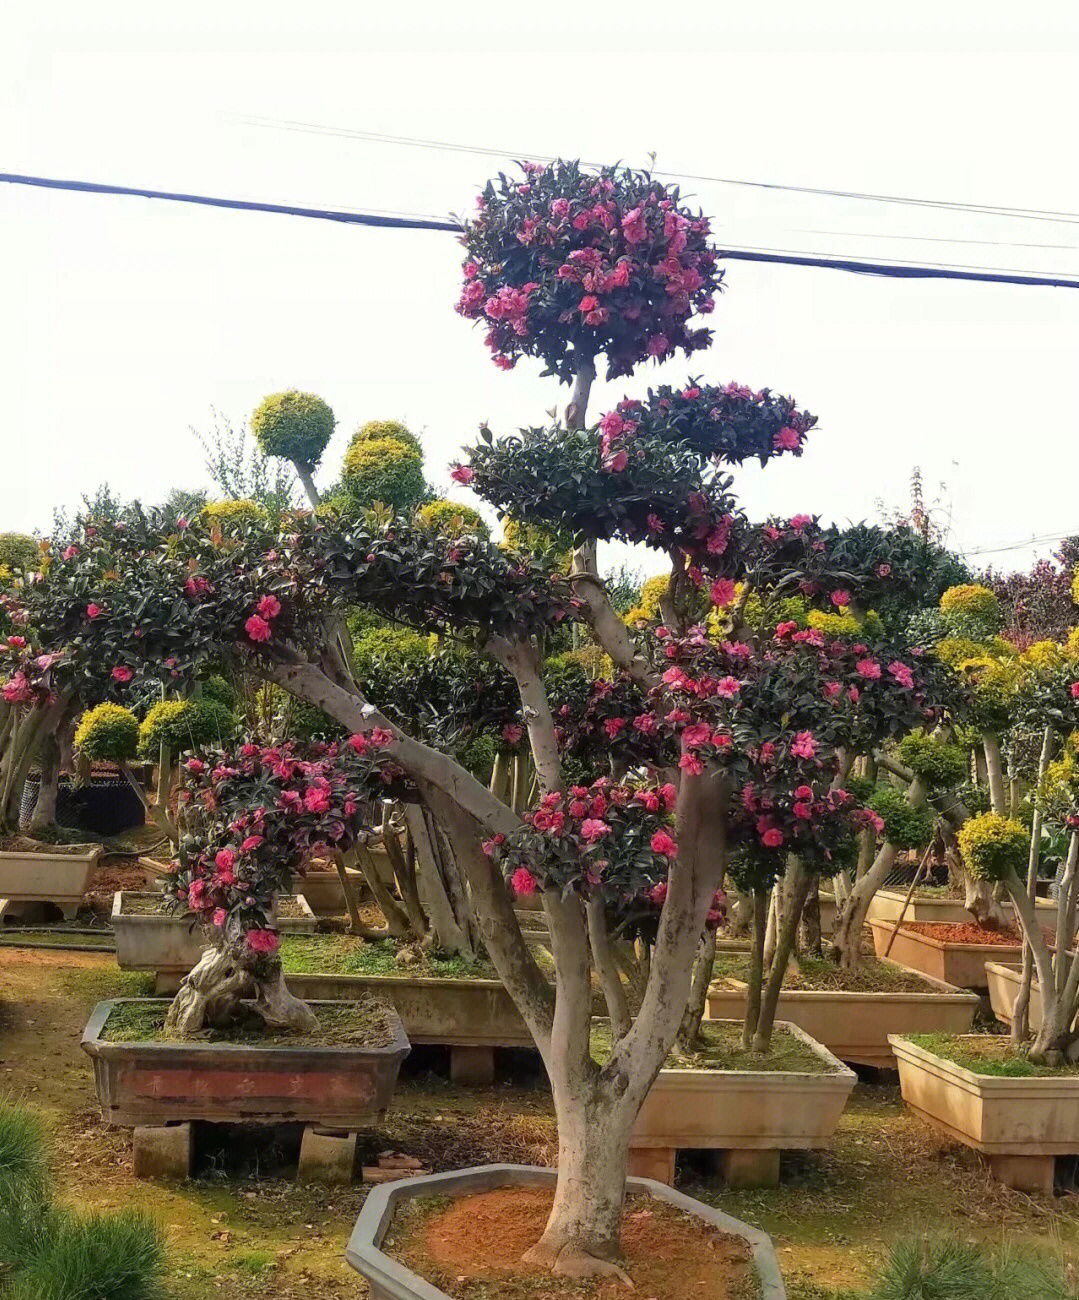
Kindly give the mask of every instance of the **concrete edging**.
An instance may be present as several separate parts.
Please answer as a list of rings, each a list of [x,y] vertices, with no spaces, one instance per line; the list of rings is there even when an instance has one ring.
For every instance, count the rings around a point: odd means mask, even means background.
[[[379,1247],[391,1224],[396,1207],[401,1201],[428,1195],[466,1195],[505,1186],[523,1187],[553,1185],[558,1171],[546,1167],[497,1164],[413,1178],[376,1186],[368,1195],[346,1247],[347,1262],[369,1282],[372,1300],[450,1300],[442,1291],[384,1253]],[[749,1244],[761,1286],[761,1300],[788,1300],[772,1241],[763,1232],[651,1179],[627,1178],[627,1192],[644,1192],[698,1217],[723,1232],[743,1238]]]

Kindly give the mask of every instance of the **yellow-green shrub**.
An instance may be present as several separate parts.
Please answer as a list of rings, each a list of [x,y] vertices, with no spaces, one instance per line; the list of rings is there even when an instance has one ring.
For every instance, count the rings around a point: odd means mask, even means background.
[[[969,775],[968,755],[961,747],[927,736],[923,732],[915,731],[906,736],[899,744],[898,751],[900,758],[929,789],[938,789],[954,786]]]
[[[230,710],[217,700],[209,697],[160,701],[148,710],[139,729],[139,750],[145,757],[155,757],[163,743],[176,755],[185,751],[222,743],[231,737],[236,729],[236,719]]]
[[[962,859],[969,873],[977,879],[1000,881],[1013,872],[1017,874],[1026,866],[1029,848],[1027,833],[1018,821],[1006,818],[994,812],[987,812],[967,820],[960,829],[957,839]]]
[[[422,465],[422,454],[415,447],[395,438],[381,438],[353,443],[345,454],[342,471],[342,482],[354,505],[362,507],[378,501],[398,511],[410,510],[422,499],[426,491]]]
[[[358,427],[350,442],[350,448],[360,443],[390,439],[398,441],[413,448],[416,452],[422,455],[422,447],[419,439],[402,422],[391,420],[372,420]]]
[[[250,422],[252,432],[262,451],[267,455],[289,460],[311,470],[317,466],[334,430],[335,418],[329,405],[315,394],[288,390],[266,396],[253,413]]]
[[[421,506],[417,512],[417,520],[439,535],[452,539],[468,534],[473,534],[485,538],[489,537],[490,529],[478,511],[471,507],[452,501],[439,499]]]
[[[92,761],[126,761],[136,756],[139,742],[139,724],[133,712],[122,706],[107,702],[99,705],[83,714],[75,733],[74,742],[76,749],[86,758]]]

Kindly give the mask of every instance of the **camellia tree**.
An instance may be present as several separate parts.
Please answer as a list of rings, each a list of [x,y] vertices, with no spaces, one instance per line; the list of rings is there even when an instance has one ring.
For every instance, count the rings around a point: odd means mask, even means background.
[[[600,355],[612,375],[629,375],[640,362],[704,348],[710,337],[691,317],[711,310],[720,279],[706,221],[648,173],[557,163],[489,184],[467,229],[462,314],[485,321],[497,365],[507,369],[526,354],[573,388],[564,422],[498,438],[488,431],[452,474],[522,526],[574,539],[568,572],[546,552],[503,549],[473,530],[454,537],[408,520],[322,510],[271,526],[253,517],[225,533],[198,524],[170,533],[112,531],[59,564],[49,611],[50,644],[64,647],[56,678],[130,666],[133,690],[175,672],[182,680],[228,655],[335,719],[378,781],[402,773],[451,846],[489,955],[540,1049],[551,1083],[559,1130],[558,1182],[549,1223],[528,1257],[562,1275],[616,1274],[629,1138],[637,1112],[674,1044],[693,1037],[684,1023],[729,870],[761,892],[782,872],[796,897],[809,874],[830,869],[874,818],[846,783],[853,749],[938,719],[934,664],[887,641],[847,639],[781,619],[745,624],[749,599],[768,604],[815,583],[837,607],[851,579],[811,515],[753,525],[736,504],[731,471],[745,460],[799,454],[815,421],[788,398],[734,384],[664,386],[589,421],[588,399]],[[514,684],[537,787],[537,803],[522,817],[454,755],[391,719],[362,693],[339,634],[348,610],[359,608],[424,632],[460,639],[501,666]],[[220,895],[246,953],[259,954],[265,911],[252,912],[280,865],[248,818],[285,798],[244,787],[245,769],[231,757],[208,794],[215,816],[231,781],[241,783],[225,829],[192,845],[194,874],[178,887],[218,904],[219,872],[253,864],[243,893]],[[658,622],[631,630],[615,611],[597,565],[600,540],[642,542],[666,553],[671,568]],[[632,1006],[623,1007],[609,942],[627,917],[648,912],[648,964]],[[606,680],[543,671],[548,647],[567,623],[580,625],[613,665]],[[552,983],[537,965],[515,915],[505,876],[542,896],[556,972]],[[610,1049],[597,1060],[591,1051],[593,969],[609,1002]],[[618,773],[579,781],[574,766],[608,740]],[[767,1046],[773,986],[770,974],[750,1043]],[[199,997],[229,996],[227,963],[199,980]],[[723,615],[714,632],[693,619],[702,596]],[[798,917],[784,909],[782,945]]]

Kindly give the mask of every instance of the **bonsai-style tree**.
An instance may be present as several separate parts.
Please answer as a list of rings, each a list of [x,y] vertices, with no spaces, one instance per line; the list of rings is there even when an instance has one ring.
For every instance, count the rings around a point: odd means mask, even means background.
[[[183,681],[228,655],[334,718],[370,762],[371,782],[402,773],[451,846],[487,951],[534,1037],[550,1077],[559,1130],[558,1182],[550,1221],[530,1257],[563,1275],[616,1274],[629,1138],[639,1108],[677,1039],[702,969],[728,869],[746,870],[756,890],[782,871],[796,901],[808,874],[831,868],[874,816],[845,784],[852,754],[940,718],[935,664],[881,639],[859,641],[763,614],[753,630],[743,617],[752,596],[765,608],[813,583],[839,608],[849,580],[832,562],[827,539],[810,515],[751,525],[735,501],[731,471],[747,459],[799,453],[815,421],[788,398],[734,384],[664,386],[589,421],[588,397],[600,353],[611,374],[629,374],[642,360],[701,349],[710,339],[690,318],[711,308],[720,281],[706,221],[647,173],[558,163],[490,184],[467,231],[463,314],[485,319],[498,365],[532,354],[573,389],[565,421],[499,438],[487,431],[453,475],[521,524],[574,539],[569,573],[541,550],[503,549],[473,532],[451,539],[407,520],[322,510],[272,527],[251,518],[225,532],[196,525],[175,534],[120,532],[61,565],[48,622],[72,678],[88,663],[131,665],[134,691],[175,670]],[[456,756],[391,718],[362,693],[339,636],[347,611],[356,609],[468,644],[512,678],[535,775],[536,798],[523,818]],[[657,624],[633,632],[614,610],[597,565],[599,541],[640,542],[665,552],[671,571]],[[258,853],[236,920],[280,879],[245,817],[279,802],[244,790],[227,825],[240,853]],[[613,669],[589,688],[544,666],[547,650],[568,622],[603,650]],[[553,983],[540,971],[514,914],[505,874],[543,897],[555,967]],[[632,1005],[625,1008],[608,940],[637,915],[650,956]],[[577,779],[582,715],[594,749],[606,736],[618,771]],[[591,1054],[592,974],[595,970],[612,1014],[609,1051]],[[231,997],[227,961],[198,981],[200,998]],[[722,618],[711,631],[690,616],[703,591]],[[770,1032],[766,991],[752,1041],[763,1048]],[[800,908],[784,908],[776,970]]]
[[[313,477],[334,431],[335,420],[331,407],[317,395],[288,390],[267,396],[253,412],[250,423],[252,432],[264,455],[286,460],[292,464],[312,506],[317,506],[319,498]]]

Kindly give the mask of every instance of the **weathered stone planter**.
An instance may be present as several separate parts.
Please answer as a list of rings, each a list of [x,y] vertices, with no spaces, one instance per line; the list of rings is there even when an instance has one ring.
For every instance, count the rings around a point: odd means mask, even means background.
[[[980,1001],[977,996],[926,976],[927,984],[934,987],[923,992],[856,992],[792,989],[781,992],[776,1015],[803,1030],[842,1061],[893,1070],[897,1067],[888,1038],[891,1033],[968,1032]],[[731,979],[732,988],[713,987],[708,994],[708,1016],[712,1019],[743,1019],[746,1005],[746,983]]]
[[[982,990],[987,988],[986,961],[993,960],[1005,964],[1021,962],[1022,945],[968,944],[948,942],[900,927],[890,947],[889,958],[897,963],[955,987]],[[870,921],[877,956],[883,957],[892,939],[894,923]]]
[[[873,898],[867,912],[867,919],[895,923],[903,914],[904,920],[914,922],[969,923],[974,920],[960,899],[952,897],[930,897],[915,895],[905,913],[903,909],[906,898],[906,891],[880,890]],[[1056,904],[1053,900],[1038,898],[1036,906],[1045,923],[1055,922]],[[1006,915],[1014,918],[1014,910],[1010,902],[1003,905]]]
[[[494,1080],[494,1049],[500,1047],[534,1047],[533,1040],[508,991],[498,980],[401,976],[382,976],[290,973],[286,980],[291,991],[300,998],[351,1001],[370,993],[393,1003],[411,1043],[448,1045],[451,1052],[451,1076],[456,1083],[488,1084]]]
[[[691,1069],[662,1069],[640,1110],[630,1137],[632,1173],[672,1183],[678,1149],[714,1149],[722,1152],[721,1167],[731,1186],[769,1186],[778,1183],[780,1151],[828,1147],[857,1076],[798,1026],[776,1021],[776,1030],[786,1029],[804,1043],[831,1068],[825,1073]]]
[[[296,881],[312,912],[318,917],[343,915],[347,913],[347,906],[340,878],[336,870],[307,873]],[[362,901],[370,894],[364,875],[358,869],[348,868],[346,873],[353,890],[353,896],[357,902]],[[373,849],[371,853],[382,852]]]
[[[445,1293],[384,1253],[380,1247],[391,1227],[396,1208],[410,1199],[440,1196],[464,1196],[503,1187],[554,1186],[556,1171],[535,1166],[494,1165],[407,1179],[377,1186],[368,1194],[345,1251],[349,1263],[367,1280],[372,1300],[449,1300]],[[651,1195],[727,1234],[743,1238],[750,1246],[760,1285],[760,1300],[786,1300],[786,1292],[771,1239],[760,1231],[650,1179],[631,1177],[626,1187],[629,1192]]]
[[[181,980],[197,962],[208,944],[206,936],[192,915],[167,912],[164,907],[148,912],[143,905],[147,899],[157,903],[160,896],[153,893],[133,893],[129,891],[116,891],[110,918],[116,938],[117,963],[123,969],[146,970],[156,972],[159,992],[175,990]],[[283,915],[276,921],[281,932],[313,932],[318,923],[303,895],[295,896],[300,916]]]
[[[43,851],[0,851],[0,914],[14,904],[29,902],[50,902],[61,908],[66,919],[72,919],[76,914],[90,883],[93,872],[102,851],[101,845],[87,845],[82,853],[63,853]]]
[[[1052,1194],[1055,1156],[1079,1153],[1079,1076],[1006,1077],[979,1075],[896,1035],[891,1040],[899,1067],[902,1096],[908,1106],[933,1126],[985,1155],[994,1176],[1007,1185],[1026,1190]]]
[[[400,1066],[411,1046],[398,1020],[394,1017],[392,1042],[385,1047],[239,1044],[193,1040],[110,1042],[101,1037],[111,1011],[127,999],[97,1003],[80,1042],[93,1061],[98,1095],[105,1124],[123,1126],[158,1125],[182,1121],[279,1123],[306,1122],[344,1130],[376,1122],[387,1111]]]

